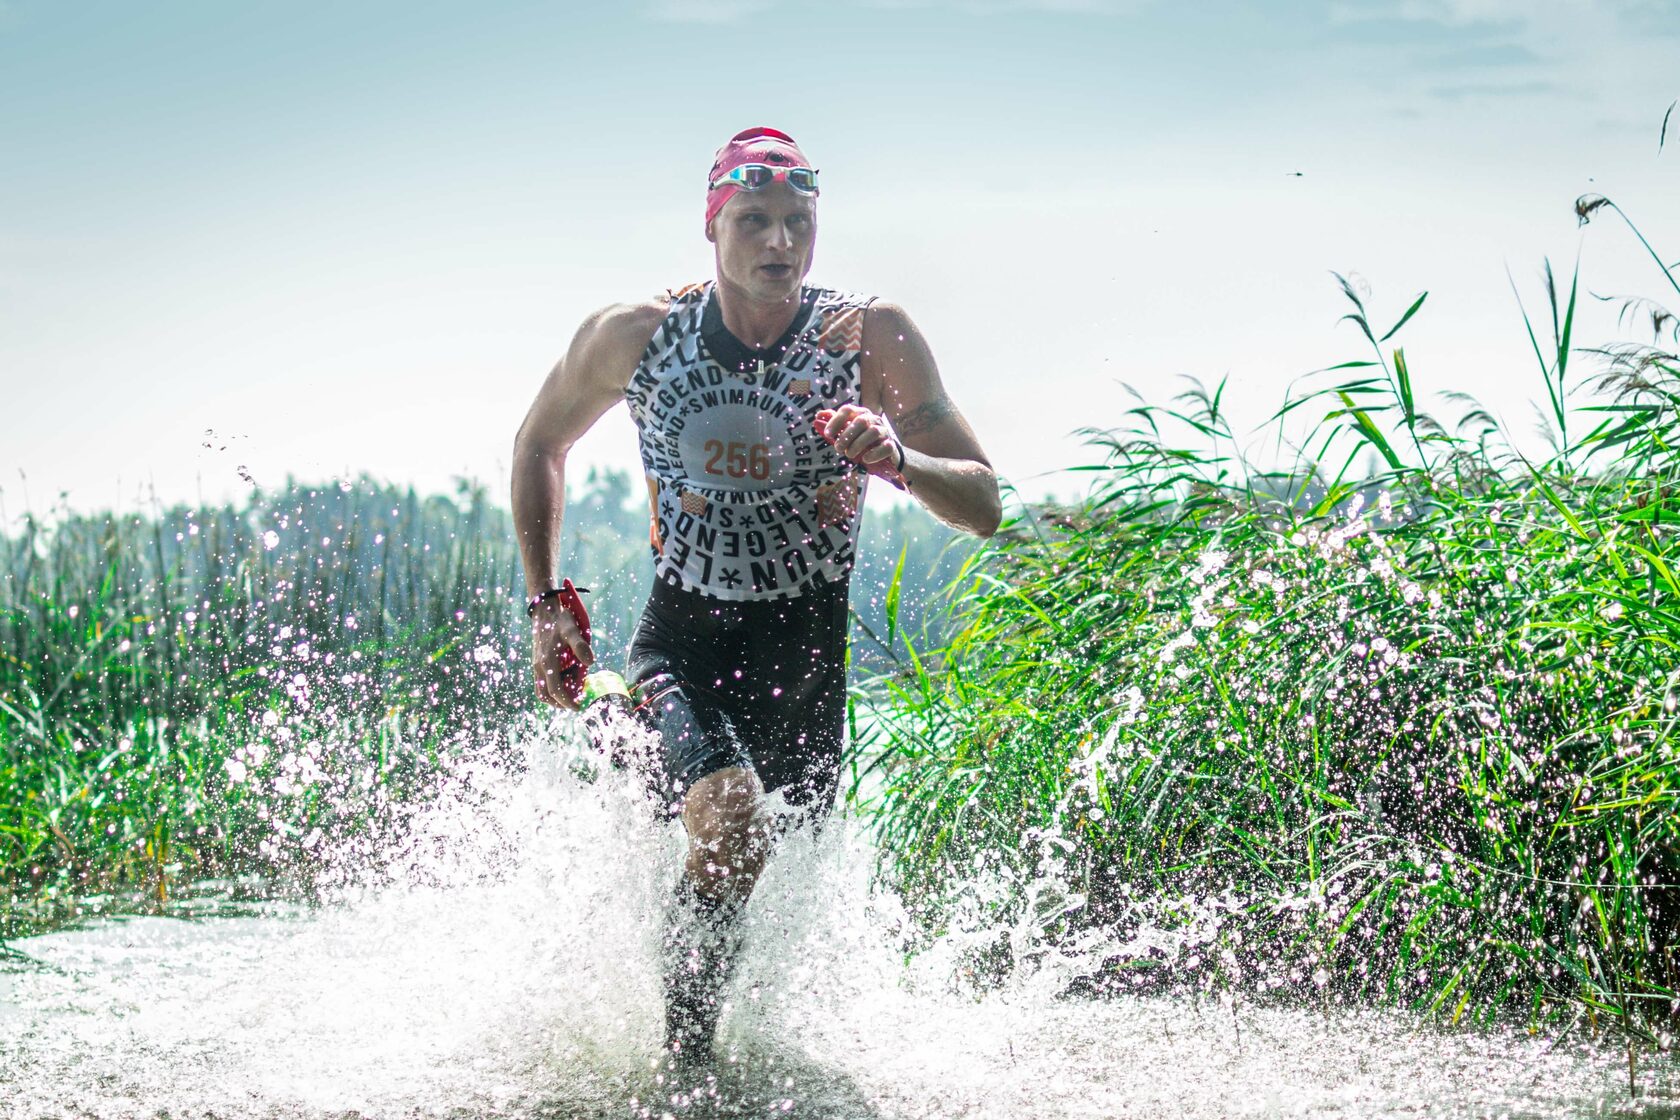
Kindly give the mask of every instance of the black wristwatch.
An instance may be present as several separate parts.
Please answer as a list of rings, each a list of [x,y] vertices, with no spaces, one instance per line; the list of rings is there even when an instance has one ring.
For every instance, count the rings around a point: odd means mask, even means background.
[[[547,589],[529,600],[527,606],[527,615],[534,618],[540,606],[547,600],[560,596],[563,592],[562,588],[555,587]],[[578,593],[588,592],[589,588],[574,585],[573,590]]]

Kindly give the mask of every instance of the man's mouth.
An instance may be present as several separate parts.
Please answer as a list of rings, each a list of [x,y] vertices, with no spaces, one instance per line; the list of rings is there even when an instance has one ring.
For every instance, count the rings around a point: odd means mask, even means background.
[[[773,278],[783,278],[792,273],[792,266],[787,264],[766,264],[759,267]]]

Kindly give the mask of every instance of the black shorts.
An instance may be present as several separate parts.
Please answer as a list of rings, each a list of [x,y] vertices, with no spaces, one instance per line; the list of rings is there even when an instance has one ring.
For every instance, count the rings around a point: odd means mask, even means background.
[[[790,804],[822,814],[832,808],[837,790],[846,714],[847,584],[818,585],[788,600],[734,602],[656,583],[630,644],[627,675],[640,719],[661,736],[649,769],[670,810],[677,811],[691,786],[702,777],[729,767],[752,767],[768,791],[780,790]]]

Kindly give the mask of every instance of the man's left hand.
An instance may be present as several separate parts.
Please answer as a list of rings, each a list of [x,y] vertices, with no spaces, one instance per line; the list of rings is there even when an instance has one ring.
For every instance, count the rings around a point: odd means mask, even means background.
[[[903,477],[898,468],[903,459],[902,446],[886,417],[856,404],[846,404],[835,410],[821,409],[814,418],[814,427],[842,456],[896,485],[903,486]]]

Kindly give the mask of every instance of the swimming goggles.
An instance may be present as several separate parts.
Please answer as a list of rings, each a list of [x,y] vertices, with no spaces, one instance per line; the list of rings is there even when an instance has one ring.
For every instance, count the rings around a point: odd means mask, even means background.
[[[709,184],[709,190],[715,190],[725,187],[735,187],[742,190],[755,191],[763,188],[778,180],[785,180],[792,189],[799,193],[814,196],[818,194],[817,170],[806,167],[783,167],[757,163],[748,163],[736,166]]]

